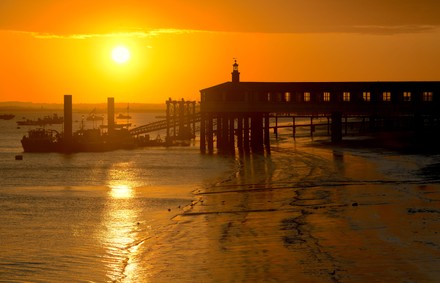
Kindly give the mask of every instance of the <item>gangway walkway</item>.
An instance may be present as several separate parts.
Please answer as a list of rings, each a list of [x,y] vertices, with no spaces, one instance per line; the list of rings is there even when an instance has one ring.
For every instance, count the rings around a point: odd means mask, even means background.
[[[180,125],[181,121],[178,119],[174,119],[174,117],[170,117],[169,121],[168,123],[166,119],[164,120],[156,121],[145,125],[134,128],[130,130],[130,134],[134,136],[140,135],[167,129],[167,127],[172,128],[177,127]],[[200,122],[201,118],[200,112],[194,115],[186,116],[184,118],[186,123],[195,123]]]

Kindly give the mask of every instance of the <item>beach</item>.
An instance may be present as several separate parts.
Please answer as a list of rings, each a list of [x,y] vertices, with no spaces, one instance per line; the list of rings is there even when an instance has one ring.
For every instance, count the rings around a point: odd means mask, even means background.
[[[271,156],[242,156],[240,171],[228,179],[211,187],[195,191],[195,200],[180,213],[173,217],[174,224],[160,236],[148,242],[148,251],[132,263],[139,268],[138,278],[146,278],[151,282],[389,282],[437,282],[440,277],[440,243],[439,238],[440,188],[437,175],[426,174],[425,166],[438,161],[438,156],[405,156],[391,151],[353,150],[341,148],[336,149],[305,146],[298,144],[290,146],[282,145],[278,148],[274,147]]]

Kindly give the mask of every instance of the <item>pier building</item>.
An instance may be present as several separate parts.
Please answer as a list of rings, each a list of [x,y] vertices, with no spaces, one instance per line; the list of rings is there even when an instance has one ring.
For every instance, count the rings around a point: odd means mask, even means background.
[[[343,137],[343,121],[349,117],[357,117],[368,122],[370,126],[380,123],[394,123],[398,121],[404,121],[411,124],[414,129],[420,129],[426,126],[426,120],[430,123],[429,127],[440,125],[440,81],[404,81],[328,82],[241,82],[237,61],[232,66],[231,81],[200,90],[200,151],[205,152],[213,152],[214,146],[221,151],[232,151],[236,148],[254,151],[270,151],[270,128],[271,118],[280,116],[291,117],[293,123],[292,128],[295,135],[295,117],[327,117],[329,121],[331,140],[336,143],[341,141]]]

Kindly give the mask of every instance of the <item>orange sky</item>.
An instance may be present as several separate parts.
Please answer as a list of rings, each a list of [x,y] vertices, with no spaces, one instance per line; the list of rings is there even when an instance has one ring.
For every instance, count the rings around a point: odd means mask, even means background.
[[[64,94],[72,94],[75,103],[105,103],[107,97],[113,96],[117,102],[163,103],[168,97],[199,100],[199,90],[229,80],[234,56],[238,58],[242,81],[275,81],[440,80],[440,55],[440,2],[432,0],[413,1],[407,0],[334,0],[212,1],[160,1],[128,0],[122,1],[0,0],[0,101],[21,101],[62,103]],[[125,45],[131,52],[131,59],[128,63],[120,65],[112,61],[110,53],[116,45]]]

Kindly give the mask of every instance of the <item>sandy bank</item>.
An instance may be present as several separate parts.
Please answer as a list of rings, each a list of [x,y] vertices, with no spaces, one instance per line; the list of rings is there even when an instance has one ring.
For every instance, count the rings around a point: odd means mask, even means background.
[[[149,242],[148,253],[138,260],[140,277],[150,278],[154,282],[285,282],[437,282],[440,278],[440,220],[440,187],[437,181],[428,181],[411,172],[423,172],[415,162],[399,160],[398,156],[370,155],[364,152],[360,154],[342,149],[307,148],[301,146],[292,148],[275,148],[271,157],[254,157],[244,158],[239,172],[228,180],[215,186],[195,192],[197,200],[174,218],[175,224],[166,232]]]

